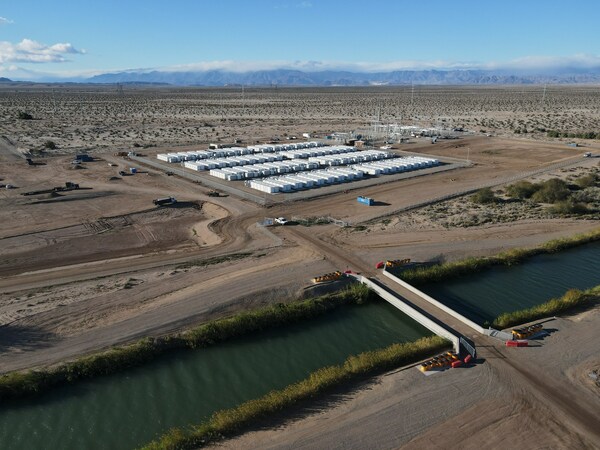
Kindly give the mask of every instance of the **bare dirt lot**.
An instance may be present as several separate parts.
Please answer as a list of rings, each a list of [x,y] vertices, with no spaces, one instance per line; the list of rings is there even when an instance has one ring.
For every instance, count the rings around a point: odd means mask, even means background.
[[[159,335],[248,308],[303,296],[312,277],[338,269],[355,269],[370,274],[376,261],[408,257],[420,261],[489,254],[598,228],[597,220],[523,214],[466,227],[431,216],[426,209],[404,209],[432,203],[439,208],[439,198],[489,185],[499,186],[522,178],[539,180],[571,170],[588,171],[598,167],[597,158],[582,158],[582,149],[569,147],[559,141],[545,141],[539,128],[598,129],[597,88],[550,88],[543,107],[534,88],[423,89],[411,107],[405,89],[316,89],[248,90],[243,100],[235,89],[125,89],[124,97],[106,87],[34,88],[2,88],[0,129],[0,182],[15,186],[0,191],[0,372],[52,364],[148,335]],[[392,152],[434,155],[472,161],[470,167],[355,189],[308,200],[285,202],[267,208],[233,196],[209,197],[209,188],[113,154],[138,143],[149,156],[174,149],[205,148],[208,142],[241,138],[247,144],[307,131],[315,135],[367,125],[377,105],[382,103],[383,119],[393,121],[409,118],[416,123],[458,125],[478,128],[476,135],[431,144],[429,140],[395,145]],[[245,447],[316,447],[391,448],[404,445],[441,447],[445,428],[474,422],[474,428],[464,431],[478,442],[493,442],[492,434],[531,433],[527,441],[551,447],[591,447],[598,443],[575,425],[563,434],[551,413],[538,413],[542,401],[508,380],[504,369],[484,363],[470,369],[424,379],[416,370],[389,374],[330,409],[285,426],[283,431],[254,432],[227,445]],[[566,379],[579,393],[584,364],[596,364],[591,358],[597,350],[597,314],[589,314],[575,327],[571,319],[557,320],[559,332],[544,340],[542,347],[521,352],[532,358],[526,365],[552,360],[553,351],[569,355],[548,372],[554,381]],[[344,229],[331,225],[262,228],[256,224],[265,217],[311,217],[332,216],[352,223]],[[88,149],[95,160],[74,168],[73,153]],[[80,184],[77,190],[21,195],[64,185],[68,181]],[[178,205],[154,208],[152,199],[175,195]],[[378,206],[368,207],[356,202],[356,194],[374,197]],[[21,109],[32,113],[37,120],[24,121],[14,118]],[[517,139],[512,129],[518,125],[535,131]],[[39,152],[46,139],[56,141],[58,149]],[[586,149],[598,153],[598,141],[585,141]],[[455,447],[461,445],[459,432],[446,442]],[[119,175],[135,165],[141,170],[135,175]],[[26,165],[23,153],[31,154],[37,165]],[[481,126],[495,133],[492,138],[478,131]],[[465,196],[453,201],[467,205]],[[573,336],[566,342],[555,336]],[[552,430],[544,438],[539,430]]]

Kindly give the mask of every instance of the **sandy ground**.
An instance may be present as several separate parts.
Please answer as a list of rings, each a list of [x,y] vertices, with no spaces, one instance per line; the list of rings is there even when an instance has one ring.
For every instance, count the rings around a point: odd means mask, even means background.
[[[235,439],[221,443],[215,447],[230,449],[253,448],[338,448],[419,449],[523,447],[540,448],[599,448],[600,435],[591,432],[545,396],[541,386],[559,386],[560,392],[593,414],[598,425],[597,411],[600,406],[600,388],[592,388],[586,379],[589,368],[600,365],[598,327],[600,323],[600,309],[581,317],[572,317],[553,320],[544,324],[551,334],[537,341],[535,346],[524,349],[506,349],[498,346],[481,349],[481,360],[475,366],[451,370],[428,377],[423,376],[415,367],[388,373],[361,387],[342,393],[279,418],[276,425],[257,431],[251,431]],[[533,379],[526,378],[505,364],[507,359],[533,374]]]
[[[542,132],[515,139],[511,127],[541,124],[546,112],[537,110],[532,99],[497,90],[486,92],[494,105],[485,107],[471,91],[421,92],[426,111],[411,111],[425,124],[434,122],[434,107],[445,104],[447,122],[494,129],[494,137],[479,135],[431,144],[427,139],[397,146],[392,150],[471,160],[471,167],[357,189],[308,200],[285,202],[266,208],[233,196],[209,197],[207,188],[153,168],[142,168],[137,175],[119,176],[136,164],[113,154],[116,149],[130,147],[133,142],[157,146],[143,150],[149,154],[184,148],[206,148],[206,142],[243,135],[245,143],[312,129],[318,134],[368,122],[363,113],[378,100],[350,90],[322,90],[317,97],[307,90],[252,92],[243,106],[231,90],[149,90],[127,92],[125,100],[103,88],[62,92],[57,100],[60,112],[50,118],[52,94],[41,88],[0,96],[0,103],[11,103],[0,115],[0,181],[16,189],[0,189],[0,372],[52,364],[149,335],[161,335],[248,308],[305,296],[312,277],[337,269],[354,269],[370,275],[377,260],[405,258],[421,261],[483,255],[596,228],[598,221],[533,217],[466,228],[440,226],[433,220],[414,220],[403,208],[436,201],[442,196],[476,188],[492,182],[499,185],[554,164],[568,164],[570,168],[597,165],[597,159],[581,160],[582,151],[557,142],[541,142]],[[552,322],[556,330],[537,347],[514,354],[492,344],[481,352],[485,361],[471,368],[425,378],[414,369],[391,373],[322,405],[318,414],[302,413],[282,426],[248,434],[224,445],[235,447],[392,448],[402,446],[442,448],[507,443],[556,448],[598,447],[597,437],[589,431],[588,408],[598,408],[597,390],[584,373],[597,367],[598,313]],[[567,93],[553,91],[556,111],[568,111],[568,116],[550,117],[548,127],[570,122],[597,129],[597,109],[583,120],[581,111],[594,107],[597,91],[583,89]],[[347,220],[355,226],[345,229],[332,226],[262,228],[256,222],[279,216],[330,216]],[[56,139],[61,149],[33,157],[40,165],[25,165],[22,151],[34,150],[46,139]],[[571,411],[561,397],[542,393],[561,382],[581,407]],[[20,194],[62,185],[69,180],[80,184],[81,190],[26,196]],[[16,122],[11,113],[38,104],[40,120]],[[89,148],[97,159],[74,170],[72,153]],[[177,196],[178,207],[154,208],[152,198]],[[390,120],[405,110],[399,95],[387,113]],[[378,205],[370,208],[356,202],[356,194],[373,197]],[[382,90],[382,99],[393,100],[398,92]],[[141,129],[131,128],[132,117],[145,125]],[[477,108],[488,116],[484,126],[477,114]],[[514,119],[502,111],[518,108]],[[585,145],[597,152],[599,144],[587,141]],[[228,108],[228,118],[221,117],[222,104]],[[553,176],[551,171],[535,177]]]
[[[546,90],[540,86],[415,86],[414,92],[410,86],[339,88],[239,88],[195,88],[123,86],[122,91],[113,86],[87,85],[78,86],[38,85],[4,85],[0,86],[0,135],[6,135],[17,143],[19,151],[39,150],[48,139],[60,147],[54,153],[88,150],[112,152],[116,149],[130,149],[134,143],[140,146],[186,146],[219,142],[232,142],[235,137],[247,144],[274,138],[283,140],[294,135],[299,137],[306,132],[320,137],[333,131],[345,132],[365,128],[378,116],[382,123],[453,128],[459,126],[480,134],[490,133],[530,139],[544,139],[547,131],[586,132],[600,129],[599,93],[596,86],[548,86]],[[30,112],[36,120],[18,120],[17,116],[20,111]]]
[[[570,149],[557,145],[479,137],[433,145],[445,157],[458,158],[469,145],[473,167],[388,183],[366,189],[381,205],[371,208],[358,204],[352,192],[265,208],[233,197],[207,197],[207,189],[188,181],[150,168],[132,176],[114,177],[132,162],[110,155],[85,165],[85,169],[73,170],[67,157],[46,158],[40,166],[24,166],[8,142],[2,141],[3,169],[14,174],[18,189],[0,191],[0,310],[0,345],[4,350],[2,368],[8,370],[59,361],[148,334],[159,334],[248,307],[287,296],[294,297],[317,275],[337,269],[353,269],[369,273],[378,260],[409,257],[414,260],[453,259],[469,255],[484,255],[515,246],[531,245],[549,239],[595,228],[597,222],[566,219],[527,220],[476,227],[439,230],[433,223],[424,223],[419,227],[402,227],[375,221],[361,232],[357,227],[342,229],[332,225],[268,230],[255,224],[265,217],[331,215],[357,223],[388,215],[405,206],[476,186],[492,177],[512,177],[552,163],[574,160]],[[19,195],[60,184],[57,180],[77,181],[83,188],[52,198]],[[215,258],[249,252],[249,257],[182,271],[176,268],[191,261]],[[153,208],[152,198],[175,194],[179,201],[176,207]],[[431,152],[431,144],[414,144],[415,153]]]

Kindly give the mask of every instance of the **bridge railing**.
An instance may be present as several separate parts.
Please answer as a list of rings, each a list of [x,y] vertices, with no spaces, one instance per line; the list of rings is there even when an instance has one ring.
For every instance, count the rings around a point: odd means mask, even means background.
[[[412,292],[424,300],[442,310],[479,333],[484,334],[484,328],[467,318],[430,296],[421,291],[415,287],[389,272],[384,267],[383,271],[383,275],[389,278],[406,289]]]
[[[458,353],[460,352],[460,346],[459,337],[448,330],[439,324],[415,309],[396,296],[381,287],[364,276],[351,274],[351,276],[366,285],[378,294],[378,295],[417,322],[430,330],[435,334],[449,340],[453,345],[454,351]]]

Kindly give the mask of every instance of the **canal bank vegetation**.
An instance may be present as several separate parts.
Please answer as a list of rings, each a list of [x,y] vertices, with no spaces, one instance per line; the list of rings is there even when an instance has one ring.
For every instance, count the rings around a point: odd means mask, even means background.
[[[262,330],[316,317],[343,305],[365,303],[377,296],[364,285],[355,283],[340,291],[309,299],[277,304],[238,314],[227,318],[215,320],[183,332],[155,338],[148,337],[130,345],[115,347],[109,350],[80,358],[76,360],[53,367],[35,370],[11,372],[0,376],[0,400],[11,399],[39,394],[59,385],[71,383],[81,379],[86,379],[115,373],[150,362],[170,350],[185,349],[194,349],[204,347]]]
[[[563,296],[529,308],[509,313],[504,313],[499,316],[493,321],[492,326],[496,328],[503,329],[540,319],[549,317],[575,309],[591,307],[600,302],[600,285],[584,291],[576,289],[572,289],[566,292]]]
[[[348,358],[343,364],[321,368],[310,374],[307,378],[279,390],[275,390],[257,399],[251,400],[233,408],[216,412],[205,422],[186,430],[179,428],[172,429],[158,439],[145,446],[145,450],[172,449],[193,449],[234,434],[258,419],[266,417],[305,400],[313,398],[345,383],[355,381],[412,363],[450,346],[449,341],[437,336],[430,336],[412,342],[392,345],[383,349],[362,353]]]
[[[494,256],[484,257],[472,257],[457,261],[413,268],[402,271],[401,278],[410,284],[422,284],[430,282],[437,282],[481,271],[492,266],[509,266],[517,264],[530,257],[541,254],[555,253],[562,250],[600,240],[600,228],[588,233],[580,234],[571,237],[552,240],[538,246],[529,248],[520,248],[512,249]]]

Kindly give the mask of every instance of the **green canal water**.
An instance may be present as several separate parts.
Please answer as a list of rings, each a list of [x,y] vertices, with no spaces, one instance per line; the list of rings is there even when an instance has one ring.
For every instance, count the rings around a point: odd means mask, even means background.
[[[419,288],[439,301],[477,323],[482,324],[487,321],[492,322],[496,317],[505,312],[511,312],[537,305],[553,298],[562,296],[567,290],[573,288],[586,289],[600,284],[600,241],[553,254],[538,255],[521,264],[510,267],[503,266],[491,268],[480,273],[438,283],[421,286]]]
[[[193,351],[180,351],[145,366],[118,374],[59,388],[38,398],[0,405],[0,449],[129,449],[139,447],[175,426],[184,427],[189,424],[197,424],[217,410],[231,407],[302,379],[317,368],[341,363],[350,355],[387,346],[393,343],[411,341],[432,333],[383,301],[343,307],[316,319],[260,333],[210,348]]]

